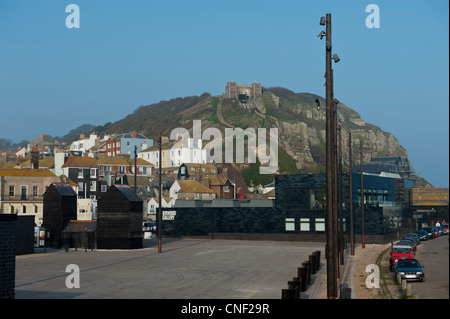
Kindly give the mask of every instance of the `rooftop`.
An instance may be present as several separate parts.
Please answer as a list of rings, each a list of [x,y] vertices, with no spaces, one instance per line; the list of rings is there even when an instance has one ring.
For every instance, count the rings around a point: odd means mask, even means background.
[[[24,168],[20,169],[0,169],[0,176],[14,176],[33,177],[57,177],[56,175],[52,173],[49,169],[33,169]]]

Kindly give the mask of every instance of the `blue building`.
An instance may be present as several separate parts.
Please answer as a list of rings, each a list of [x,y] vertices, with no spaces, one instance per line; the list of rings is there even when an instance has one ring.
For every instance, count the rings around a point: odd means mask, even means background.
[[[381,172],[381,174],[363,173],[363,187],[364,201],[365,205],[374,206],[386,206],[401,205],[405,204],[405,188],[410,188],[414,186],[414,180],[403,178],[398,174]],[[361,200],[361,174],[352,173],[352,198],[354,206],[360,206]]]
[[[129,154],[131,159],[135,159],[134,158],[135,147],[137,147],[137,152],[147,148],[153,146],[153,139],[149,139],[142,134],[130,133],[123,133],[115,136],[107,141],[106,148],[106,154],[109,156],[115,156],[123,154]]]

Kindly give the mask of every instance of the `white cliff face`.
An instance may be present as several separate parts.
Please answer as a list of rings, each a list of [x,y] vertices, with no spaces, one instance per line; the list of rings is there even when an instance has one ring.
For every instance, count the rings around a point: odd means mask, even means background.
[[[305,173],[310,172],[316,172],[321,168],[317,165],[321,160],[324,165],[325,155],[325,143],[326,139],[325,122],[325,109],[318,109],[316,105],[298,103],[290,106],[290,111],[300,114],[298,118],[288,122],[276,120],[276,124],[279,129],[279,145],[295,160],[297,168]],[[363,161],[369,161],[372,157],[395,156],[402,156],[407,157],[407,152],[399,143],[397,139],[391,134],[383,131],[379,128],[366,122],[354,111],[344,105],[338,106],[338,121],[341,127],[342,149],[344,162],[348,162],[348,144],[349,132],[352,132],[353,156],[354,163],[359,161],[359,154],[360,140],[362,140],[364,149],[363,156]],[[283,100],[277,100],[276,106],[279,107],[283,104]]]

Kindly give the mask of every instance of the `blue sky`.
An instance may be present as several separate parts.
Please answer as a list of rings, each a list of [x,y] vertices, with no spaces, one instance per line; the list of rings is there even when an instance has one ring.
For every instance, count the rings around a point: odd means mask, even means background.
[[[333,52],[338,54],[341,61],[334,65],[334,90],[336,98],[361,114],[363,119],[394,135],[406,149],[416,171],[435,186],[449,187],[449,32],[449,2],[440,0],[422,1],[349,0],[333,1],[264,0],[254,1],[163,1],[9,0],[1,0],[0,7],[0,138],[7,138],[17,142],[23,139],[33,140],[41,132],[60,137],[83,123],[98,125],[119,120],[140,106],[174,98],[208,93],[223,94],[228,80],[243,83],[261,82],[264,87],[279,86],[298,92],[308,92],[325,96],[324,80],[325,64],[324,41],[317,40],[317,35],[324,29],[319,23],[320,16],[332,13]],[[80,29],[68,29],[65,24],[67,4],[76,3],[80,9]],[[380,29],[366,28],[366,6],[373,3],[380,8]]]

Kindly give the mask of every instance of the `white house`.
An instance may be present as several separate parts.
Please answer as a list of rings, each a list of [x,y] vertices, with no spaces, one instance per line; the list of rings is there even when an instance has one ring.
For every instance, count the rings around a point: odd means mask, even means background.
[[[79,140],[73,142],[70,147],[70,150],[85,152],[87,151],[95,145],[97,139],[97,135],[92,133],[91,133],[88,139],[84,138],[84,135],[81,135]]]
[[[156,220],[157,209],[159,208],[159,197],[152,197],[148,199],[147,212],[147,217],[151,220]],[[162,207],[164,208],[168,208],[173,207],[175,203],[175,199],[170,197],[162,197]]]
[[[200,139],[195,142],[193,138],[188,138],[186,141],[180,140],[164,144],[161,146],[162,152],[162,168],[178,167],[184,163],[194,163],[205,164],[210,162],[207,150],[202,148],[202,140]],[[159,168],[159,145],[153,145],[153,146],[138,152],[138,157],[143,159],[151,163],[155,164],[155,168]]]

